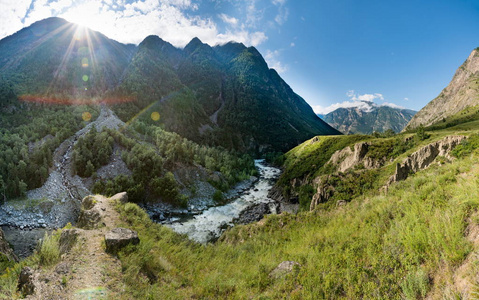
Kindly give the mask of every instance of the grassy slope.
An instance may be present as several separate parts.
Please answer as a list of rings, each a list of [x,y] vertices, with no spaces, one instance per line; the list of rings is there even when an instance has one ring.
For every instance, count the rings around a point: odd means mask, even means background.
[[[231,229],[216,244],[204,246],[194,243],[165,227],[151,222],[143,211],[133,204],[118,207],[127,226],[139,231],[141,245],[123,252],[121,256],[124,271],[125,287],[123,298],[154,299],[216,298],[243,299],[247,298],[262,299],[290,297],[294,299],[382,298],[389,299],[435,297],[457,298],[466,297],[458,278],[464,275],[463,282],[469,282],[469,292],[479,288],[476,277],[479,258],[473,254],[479,251],[477,235],[471,235],[479,226],[479,155],[476,150],[473,154],[444,165],[434,165],[391,187],[386,195],[378,193],[375,188],[354,199],[346,206],[303,212],[297,215],[272,215],[257,223]],[[476,121],[433,133],[431,138],[418,144],[415,148],[452,133],[474,133]],[[286,260],[298,261],[302,266],[284,278],[274,279],[268,275],[279,263]],[[19,267],[0,277],[0,294],[13,288]],[[392,167],[384,168],[385,178],[393,172]],[[401,160],[415,149],[410,149],[396,159]]]

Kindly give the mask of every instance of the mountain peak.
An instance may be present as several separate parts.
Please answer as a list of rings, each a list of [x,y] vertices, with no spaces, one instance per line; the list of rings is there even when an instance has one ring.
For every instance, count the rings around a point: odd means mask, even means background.
[[[448,117],[456,114],[468,107],[479,105],[477,98],[479,94],[479,87],[476,82],[479,78],[479,51],[477,47],[470,54],[467,59],[457,70],[448,86],[442,90],[440,94],[417,113],[411,120],[405,129],[414,129],[420,125],[429,126],[435,123],[439,122]]]

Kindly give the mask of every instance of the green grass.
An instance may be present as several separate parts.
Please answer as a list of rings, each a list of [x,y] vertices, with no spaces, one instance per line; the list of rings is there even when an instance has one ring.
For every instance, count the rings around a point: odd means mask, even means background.
[[[449,164],[429,168],[392,187],[387,195],[375,195],[367,192],[351,201],[347,206],[331,209],[319,209],[294,215],[270,215],[260,223],[235,227],[227,232],[216,244],[203,246],[192,242],[167,228],[151,222],[143,211],[133,204],[118,207],[127,226],[139,232],[141,243],[135,248],[131,248],[121,254],[124,273],[125,291],[123,297],[179,299],[191,298],[208,299],[274,299],[288,297],[295,299],[356,299],[360,298],[407,299],[423,298],[427,293],[448,291],[457,292],[452,284],[454,272],[475,248],[465,237],[466,229],[479,206],[479,188],[477,182],[479,175],[479,164],[476,156],[471,156]],[[283,278],[275,279],[268,275],[281,261],[292,260],[302,264],[299,269]]]

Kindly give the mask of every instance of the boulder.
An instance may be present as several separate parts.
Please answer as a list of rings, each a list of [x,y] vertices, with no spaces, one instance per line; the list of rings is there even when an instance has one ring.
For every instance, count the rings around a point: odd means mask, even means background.
[[[78,219],[77,225],[79,228],[88,229],[94,229],[100,227],[101,223],[101,214],[99,209],[95,207],[91,208],[93,209],[86,210],[82,210]]]
[[[92,195],[91,195],[84,197],[82,200],[82,209],[85,210],[89,210],[93,208],[97,202],[96,197]]]
[[[60,253],[61,255],[66,253],[71,250],[71,249],[74,245],[75,244],[80,233],[79,229],[73,228],[75,229],[67,229],[63,230],[60,237],[59,244]]]
[[[116,194],[109,199],[114,200],[116,200],[120,202],[121,203],[127,203],[128,201],[128,197],[127,192],[121,192]]]
[[[301,266],[298,262],[290,261],[282,261],[270,274],[270,276],[274,278],[279,278],[284,276],[292,272],[293,271],[295,266],[299,267]]]
[[[115,228],[105,234],[106,252],[113,254],[115,254],[124,247],[131,243],[131,244],[135,245],[140,242],[137,232],[130,229],[122,228]]]
[[[35,291],[35,286],[34,271],[32,268],[28,267],[24,267],[21,271],[19,278],[18,285],[18,290],[24,295],[32,295]]]

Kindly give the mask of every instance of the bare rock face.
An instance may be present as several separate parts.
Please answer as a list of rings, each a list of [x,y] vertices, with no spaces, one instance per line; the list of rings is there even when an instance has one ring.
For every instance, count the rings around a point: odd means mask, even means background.
[[[298,262],[290,261],[282,261],[270,274],[270,276],[274,278],[279,278],[284,276],[292,272],[295,266],[299,267],[301,266]]]
[[[79,229],[73,228],[75,229],[67,229],[63,230],[60,237],[59,244],[60,254],[64,254],[71,250],[71,249],[75,244],[81,231]]]
[[[18,290],[24,295],[31,295],[35,293],[36,286],[35,281],[34,271],[32,268],[28,267],[24,267],[21,272],[19,277],[18,286]]]
[[[131,243],[131,244],[135,245],[140,242],[137,232],[130,229],[122,228],[115,228],[105,234],[106,252],[113,254],[115,254],[124,247]]]
[[[109,199],[114,200],[116,200],[120,202],[121,203],[127,203],[128,201],[128,197],[127,192],[121,192],[116,194]]]
[[[323,183],[320,177],[317,177],[313,182],[313,183],[316,188],[316,192],[313,196],[310,205],[310,210],[314,210],[315,207],[320,203],[322,203],[327,202],[332,195],[332,191],[329,187],[328,185],[323,184]]]
[[[361,164],[367,169],[380,168],[386,161],[380,161],[366,156],[369,150],[370,143],[365,142],[355,143],[353,151],[349,146],[337,151],[333,154],[328,162],[330,164],[336,165],[339,172],[345,172],[350,169],[356,166]]]
[[[80,213],[77,223],[77,227],[85,229],[93,229],[97,228],[101,226],[102,216],[100,209],[95,206],[97,201],[95,197],[90,195],[85,197],[82,201],[82,210]]]
[[[479,52],[476,48],[460,68],[456,72],[452,80],[446,88],[440,93],[438,97],[431,101],[412,118],[404,130],[413,129],[421,125],[428,126],[440,121],[444,118],[455,114],[470,106],[474,106],[479,104]]]
[[[448,136],[441,140],[430,144],[413,153],[403,161],[403,163],[396,165],[396,170],[394,174],[388,181],[387,186],[394,182],[398,182],[407,178],[409,174],[425,169],[439,156],[444,156],[450,158],[449,153],[467,137],[463,136]]]
[[[4,233],[3,232],[1,228],[0,229],[0,255],[4,255],[9,261],[13,261],[17,262],[18,260],[18,258],[14,253],[9,244],[5,239]]]

